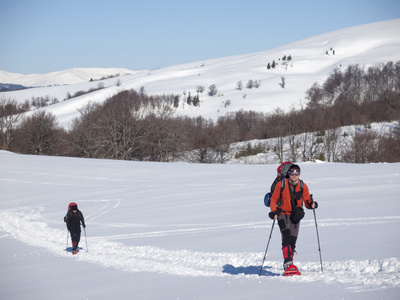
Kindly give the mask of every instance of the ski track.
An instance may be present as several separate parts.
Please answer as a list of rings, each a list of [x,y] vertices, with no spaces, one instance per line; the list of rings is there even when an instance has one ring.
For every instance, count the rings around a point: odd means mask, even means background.
[[[111,210],[117,208],[120,204],[122,200],[122,199],[102,199],[98,200],[85,200],[81,202],[87,201],[85,202],[105,202],[104,206],[102,207],[97,211],[92,213],[85,218],[86,221],[90,220],[91,221],[107,213]],[[114,202],[113,206],[112,203],[112,202]]]
[[[96,237],[88,238],[89,252],[81,250],[79,254],[74,256],[66,255],[65,249],[65,231],[49,227],[40,217],[41,207],[36,211],[30,208],[14,210],[0,211],[0,238],[13,238],[31,246],[42,248],[54,255],[87,262],[131,272],[149,272],[160,273],[178,276],[240,276],[245,278],[261,280],[288,280],[296,282],[313,282],[320,280],[335,284],[339,283],[348,284],[348,288],[357,292],[396,287],[400,286],[400,260],[396,258],[391,258],[380,260],[346,261],[324,262],[322,274],[320,262],[299,262],[298,266],[304,275],[287,278],[282,276],[282,266],[280,262],[270,261],[265,261],[261,277],[258,276],[261,265],[262,253],[239,253],[225,252],[221,253],[207,252],[197,252],[189,250],[169,250],[147,246],[127,246],[118,242],[110,241],[110,237]],[[115,239],[123,238],[148,237],[173,234],[194,233],[201,231],[246,228],[258,226],[267,226],[260,223],[236,224],[235,225],[215,224],[211,227],[158,231],[119,236]],[[378,218],[326,219],[319,222],[325,226],[348,225],[376,222],[398,222],[400,217],[382,217]],[[120,200],[107,201],[100,211],[106,211],[119,205]],[[92,220],[102,214],[96,213],[91,216]],[[81,239],[81,246],[86,247],[85,241]]]
[[[186,228],[157,231],[153,231],[137,233],[115,235],[109,236],[103,236],[110,240],[117,240],[137,238],[166,236],[175,235],[188,234],[224,230],[233,230],[251,228],[263,228],[267,227],[266,222],[248,222],[250,223],[236,224],[238,223],[232,224],[227,223],[219,224],[209,224],[208,226],[193,224],[170,225],[175,227],[182,226]],[[400,220],[400,216],[394,216],[390,217],[371,217],[359,218],[337,219],[324,219],[318,220],[318,226],[324,227],[339,226],[369,225],[373,224],[375,225],[379,224],[398,223]],[[149,228],[154,226],[152,225],[121,223],[115,223],[108,226],[117,227],[136,227]],[[302,227],[314,227],[315,225],[314,220],[303,220],[301,224]],[[168,225],[163,225],[163,228],[167,227]],[[195,227],[193,228],[187,228],[189,227]]]

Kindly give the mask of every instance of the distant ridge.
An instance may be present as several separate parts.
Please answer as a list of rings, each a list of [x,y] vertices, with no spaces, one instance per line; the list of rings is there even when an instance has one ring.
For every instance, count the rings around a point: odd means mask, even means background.
[[[53,72],[45,74],[33,74],[27,75],[15,73],[11,73],[4,71],[0,71],[0,83],[7,84],[21,85],[27,87],[39,87],[54,86],[70,84],[76,84],[90,81],[91,79],[95,80],[99,80],[105,77],[119,75],[120,76],[137,73],[135,71],[123,68],[72,68],[66,70]]]
[[[19,90],[30,88],[30,87],[23,86],[18,84],[6,84],[0,83],[0,92],[10,91],[14,91]]]

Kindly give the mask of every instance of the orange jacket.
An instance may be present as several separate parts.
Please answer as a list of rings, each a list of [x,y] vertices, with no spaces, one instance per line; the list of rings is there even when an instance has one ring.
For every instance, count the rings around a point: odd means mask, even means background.
[[[277,211],[281,214],[291,215],[292,210],[290,190],[292,186],[290,179],[285,179],[286,181],[284,190],[282,192],[282,199],[279,208],[281,208]],[[279,181],[276,186],[274,191],[271,197],[270,204],[271,211],[274,212],[278,209],[277,205],[281,195],[281,188],[283,182]],[[302,207],[304,201],[306,208],[311,209],[311,198],[309,192],[308,186],[303,182],[303,192],[301,197],[297,201],[297,207]],[[296,186],[295,192],[298,194],[301,192],[300,181]]]

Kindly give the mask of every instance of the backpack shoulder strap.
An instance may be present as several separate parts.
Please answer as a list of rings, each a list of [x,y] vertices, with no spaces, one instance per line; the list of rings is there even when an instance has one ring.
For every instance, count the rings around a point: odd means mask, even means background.
[[[281,184],[280,195],[277,205],[278,208],[280,208],[282,200],[282,193],[285,188],[286,184],[286,179],[285,176],[282,180],[281,178]]]
[[[285,189],[286,183],[286,178],[283,178],[281,181],[281,196],[283,191]]]
[[[303,194],[303,181],[301,180],[299,180],[300,182],[301,194]]]

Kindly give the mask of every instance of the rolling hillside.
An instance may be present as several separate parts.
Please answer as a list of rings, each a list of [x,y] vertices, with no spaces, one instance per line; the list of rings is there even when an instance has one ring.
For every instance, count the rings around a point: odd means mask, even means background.
[[[181,115],[208,117],[214,119],[229,112],[242,109],[269,112],[278,107],[286,108],[306,101],[305,92],[316,82],[322,83],[336,67],[344,71],[348,66],[358,64],[366,67],[382,63],[399,60],[400,38],[400,19],[396,19],[339,30],[316,36],[277,48],[257,53],[201,61],[154,70],[131,71],[133,74],[105,80],[89,82],[89,76],[84,76],[81,82],[69,81],[70,72],[58,72],[60,81],[53,81],[53,86],[1,93],[2,96],[22,102],[33,97],[43,97],[56,98],[60,103],[43,108],[56,115],[61,125],[67,126],[72,118],[79,116],[77,110],[90,101],[101,102],[122,90],[144,88],[147,94],[173,94],[182,96],[177,113]],[[198,87],[204,87],[204,92],[199,94],[201,103],[199,107],[188,106],[183,100],[190,94],[196,96]],[[78,91],[87,91],[92,88],[96,88],[100,84],[105,87],[100,90],[65,101],[67,94],[73,94]],[[215,85],[218,91],[215,96],[208,96],[209,85]],[[249,80],[259,83],[260,87],[251,89],[246,87]],[[268,64],[272,65],[274,61],[277,67],[268,69]],[[6,76],[2,71],[0,78],[1,83]],[[243,84],[243,89],[237,89],[240,80]],[[49,77],[56,78],[50,72]],[[281,80],[285,81],[284,88]],[[22,83],[17,81],[8,83]],[[71,72],[76,72],[75,68]]]

